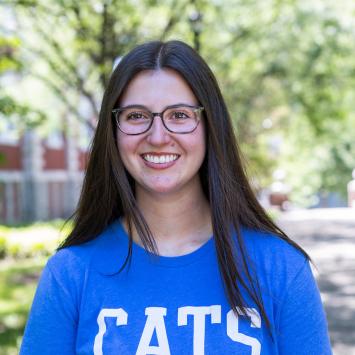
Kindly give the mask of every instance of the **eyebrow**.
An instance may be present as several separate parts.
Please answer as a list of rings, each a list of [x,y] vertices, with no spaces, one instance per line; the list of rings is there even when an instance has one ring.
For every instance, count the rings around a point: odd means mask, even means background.
[[[132,105],[122,106],[124,107],[119,107],[120,109],[133,108],[139,108],[144,109],[148,111],[152,112],[149,108],[143,105],[139,104],[130,104]],[[173,108],[183,106],[191,107],[195,107],[199,105],[193,105],[185,103],[176,103],[178,104],[169,105],[164,107],[162,111],[163,111],[169,108]]]

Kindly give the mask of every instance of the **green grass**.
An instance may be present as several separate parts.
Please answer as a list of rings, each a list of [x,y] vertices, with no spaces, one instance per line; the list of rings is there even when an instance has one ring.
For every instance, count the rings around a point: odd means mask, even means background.
[[[40,222],[24,225],[8,226],[0,225],[0,355],[13,355],[18,354],[28,314],[36,288],[39,276],[48,258],[55,250],[63,236],[68,233],[70,226],[67,226],[64,231],[60,231],[64,222],[60,220],[48,222]]]
[[[10,355],[17,354],[26,322],[28,313],[30,308],[40,273],[46,261],[46,257],[38,257],[21,260],[15,259],[7,259],[0,261],[0,347],[2,355]]]

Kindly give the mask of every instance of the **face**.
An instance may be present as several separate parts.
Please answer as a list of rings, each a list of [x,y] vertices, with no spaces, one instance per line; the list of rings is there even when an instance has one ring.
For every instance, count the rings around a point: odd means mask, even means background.
[[[163,125],[161,118],[156,116],[149,131],[139,135],[127,135],[119,130],[117,130],[118,147],[120,156],[126,168],[136,182],[136,194],[143,192],[166,194],[181,191],[191,193],[191,189],[198,188],[200,183],[198,173],[205,155],[205,128],[202,118],[197,127],[193,132],[186,134],[178,134],[169,132]],[[133,78],[127,86],[119,103],[120,108],[130,105],[143,105],[152,112],[161,112],[168,106],[176,104],[199,105],[198,101],[186,81],[175,71],[168,69],[162,70],[152,70],[142,71]]]

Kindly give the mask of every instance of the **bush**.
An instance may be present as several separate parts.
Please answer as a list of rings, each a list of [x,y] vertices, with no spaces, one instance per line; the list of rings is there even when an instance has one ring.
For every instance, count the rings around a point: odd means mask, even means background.
[[[52,250],[49,250],[48,246],[44,245],[46,244],[42,242],[37,242],[31,246],[30,255],[31,256],[47,256],[51,255]]]
[[[0,236],[0,259],[3,259],[6,255],[6,238],[2,236]]]
[[[21,250],[21,246],[18,244],[9,244],[6,249],[7,252],[6,253],[7,255],[12,257],[17,258],[21,256],[24,256],[23,250]]]
[[[53,253],[61,240],[67,234],[71,227],[69,224],[62,231],[63,221],[57,220],[51,222],[37,222],[33,224],[24,226],[8,226],[0,225],[0,259],[2,258],[9,257],[19,259],[29,258],[35,256],[43,256],[47,257]]]

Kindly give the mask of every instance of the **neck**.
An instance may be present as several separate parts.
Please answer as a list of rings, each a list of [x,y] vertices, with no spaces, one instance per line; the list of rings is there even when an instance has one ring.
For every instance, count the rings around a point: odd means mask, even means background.
[[[188,253],[196,249],[207,241],[212,236],[212,227],[209,203],[203,193],[199,180],[198,183],[187,191],[170,194],[156,194],[137,188],[136,194],[138,204],[152,232],[160,254],[163,255],[179,255]],[[140,239],[136,231],[134,229],[133,239],[136,243],[141,244]]]

